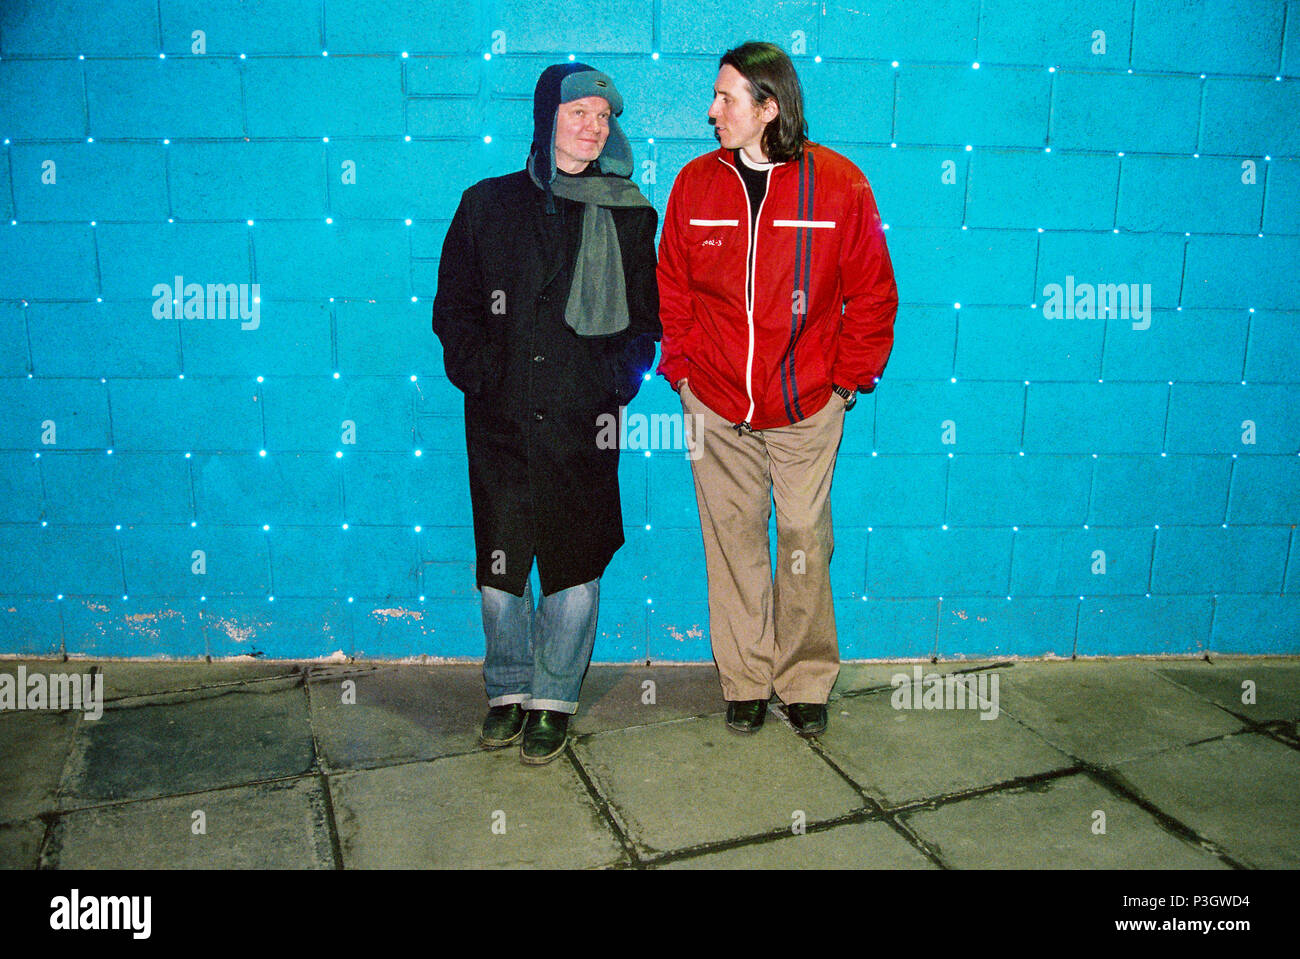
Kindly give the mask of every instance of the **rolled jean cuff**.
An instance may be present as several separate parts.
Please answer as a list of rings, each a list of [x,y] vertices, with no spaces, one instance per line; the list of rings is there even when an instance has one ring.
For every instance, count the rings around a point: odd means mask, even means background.
[[[559,700],[528,698],[525,706],[526,710],[546,710],[565,713],[572,715],[577,711],[578,703]]]
[[[503,695],[489,698],[488,703],[489,708],[506,705],[527,703],[530,697],[525,693],[517,693]]]

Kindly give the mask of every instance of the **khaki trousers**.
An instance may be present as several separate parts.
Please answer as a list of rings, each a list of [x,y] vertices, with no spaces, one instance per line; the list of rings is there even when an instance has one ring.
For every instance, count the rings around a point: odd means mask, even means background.
[[[835,394],[820,412],[790,426],[740,433],[692,394],[687,383],[680,389],[684,412],[696,415],[696,441],[704,446],[692,465],[706,560],[712,649],[726,701],[769,699],[773,690],[784,703],[826,703],[840,667],[829,571],[833,542],[829,493],[845,415],[843,400]],[[774,577],[768,532],[772,501],[777,511],[777,551]]]

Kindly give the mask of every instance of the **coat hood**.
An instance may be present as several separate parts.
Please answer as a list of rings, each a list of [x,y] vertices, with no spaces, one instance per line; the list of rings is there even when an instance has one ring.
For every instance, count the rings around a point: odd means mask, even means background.
[[[610,104],[611,112],[609,137],[598,159],[602,174],[628,177],[634,168],[631,147],[616,118],[623,112],[623,101],[609,76],[584,63],[564,63],[547,67],[538,79],[534,95],[534,133],[529,156],[529,168],[539,186],[547,190],[556,175],[554,156],[555,126],[559,105],[588,96],[604,97]]]

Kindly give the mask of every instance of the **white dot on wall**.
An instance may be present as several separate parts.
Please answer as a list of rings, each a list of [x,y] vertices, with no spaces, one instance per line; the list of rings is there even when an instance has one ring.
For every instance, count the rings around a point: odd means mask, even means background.
[[[422,456],[422,451],[421,449],[417,449],[413,452],[415,456],[420,457]]]
[[[409,143],[410,141],[411,143],[411,138],[409,134],[404,136],[404,141]]]
[[[972,69],[976,70],[980,69],[980,63],[978,62],[973,62],[972,65]]]
[[[409,217],[404,220],[405,225],[409,226],[412,225],[412,221]]]
[[[483,142],[486,144],[490,144],[492,141],[492,137],[489,135],[485,135],[483,138]]]
[[[653,52],[651,56],[652,56],[652,60],[658,60],[660,56],[661,55],[657,52]]]
[[[327,217],[325,221],[328,225],[333,223],[333,218],[331,217]]]
[[[491,53],[486,51],[483,55],[483,60],[487,61],[491,60]]]
[[[330,139],[328,136],[324,136],[323,138],[322,136],[322,142],[326,143],[330,143]]]
[[[401,53],[402,58],[409,58],[409,54],[406,50]]]
[[[336,451],[336,455],[335,453],[336,458],[342,458],[342,451]]]
[[[898,68],[899,66],[899,61],[894,60],[896,61],[892,61],[892,64],[891,64],[893,68]]]

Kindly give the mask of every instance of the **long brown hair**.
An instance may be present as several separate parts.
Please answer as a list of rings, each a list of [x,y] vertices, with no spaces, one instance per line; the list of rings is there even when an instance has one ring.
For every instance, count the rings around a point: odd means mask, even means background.
[[[802,88],[791,60],[779,46],[767,42],[751,41],[724,52],[718,66],[730,65],[746,78],[754,104],[761,106],[774,97],[779,107],[778,117],[765,126],[761,142],[764,153],[771,162],[785,162],[801,158],[807,137],[807,126],[804,116]]]

